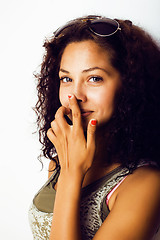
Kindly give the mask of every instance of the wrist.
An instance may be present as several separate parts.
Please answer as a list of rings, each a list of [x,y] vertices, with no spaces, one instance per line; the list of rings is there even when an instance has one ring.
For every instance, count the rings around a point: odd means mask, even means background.
[[[61,183],[64,185],[65,184],[69,184],[71,186],[75,186],[73,185],[79,186],[81,187],[83,182],[84,176],[80,171],[71,171],[64,169],[66,170],[61,169],[60,174],[58,180],[58,184],[62,184]]]

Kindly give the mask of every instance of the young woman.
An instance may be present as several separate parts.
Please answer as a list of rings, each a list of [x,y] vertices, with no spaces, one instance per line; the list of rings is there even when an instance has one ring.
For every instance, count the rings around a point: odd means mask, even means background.
[[[99,240],[143,240],[158,239],[158,232],[160,221],[160,129],[159,125],[160,121],[160,49],[147,33],[127,20],[114,20],[98,16],[89,16],[71,21],[55,32],[53,37],[44,44],[46,51],[38,78],[38,100],[36,107],[40,137],[44,156],[50,158],[49,171],[49,179],[36,195],[30,208],[29,213],[30,221],[34,239],[67,240],[86,240],[90,239]]]

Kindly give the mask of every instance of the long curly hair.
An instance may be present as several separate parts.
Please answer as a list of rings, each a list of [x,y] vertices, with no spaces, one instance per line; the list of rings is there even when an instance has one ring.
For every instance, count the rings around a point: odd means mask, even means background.
[[[58,108],[61,106],[59,99],[59,79],[58,75],[61,57],[65,48],[69,43],[87,40],[93,40],[109,54],[111,63],[120,73],[121,77],[122,85],[121,91],[116,95],[116,106],[112,117],[107,126],[107,132],[106,147],[109,155],[116,156],[121,164],[127,167],[131,166],[135,168],[141,159],[156,161],[159,167],[160,165],[160,77],[160,50],[157,43],[153,40],[149,34],[137,26],[133,25],[131,21],[127,20],[123,20],[115,19],[119,22],[121,30],[109,37],[99,37],[89,30],[87,22],[76,19],[70,27],[66,27],[57,37],[53,36],[49,39],[45,40],[44,44],[45,52],[40,71],[35,76],[38,81],[37,87],[38,95],[38,99],[35,108],[38,117],[37,121],[39,132],[39,139],[42,144],[42,155],[55,161],[54,157],[56,152],[55,148],[49,140],[47,136],[47,132]]]

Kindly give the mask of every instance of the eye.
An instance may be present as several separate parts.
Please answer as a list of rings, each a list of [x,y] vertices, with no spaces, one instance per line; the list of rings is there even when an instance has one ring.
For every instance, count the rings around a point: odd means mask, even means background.
[[[98,76],[92,76],[94,77],[90,77],[89,82],[95,82],[93,83],[99,82],[103,80],[103,78]]]
[[[71,81],[73,80],[68,77],[63,77],[59,79],[61,80],[60,81],[63,83],[64,83],[73,82]]]

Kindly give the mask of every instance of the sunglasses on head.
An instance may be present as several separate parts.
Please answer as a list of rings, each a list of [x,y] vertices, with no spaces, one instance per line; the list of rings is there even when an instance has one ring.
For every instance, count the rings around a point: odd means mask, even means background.
[[[107,37],[112,35],[116,33],[119,30],[121,30],[119,23],[115,20],[113,19],[105,18],[97,16],[90,16],[86,18],[83,18],[77,19],[82,22],[87,22],[89,30],[95,34],[95,35],[103,37]],[[54,36],[55,38],[59,36],[63,31],[65,29],[74,25],[77,20],[72,20],[65,25],[59,28],[54,32]]]

